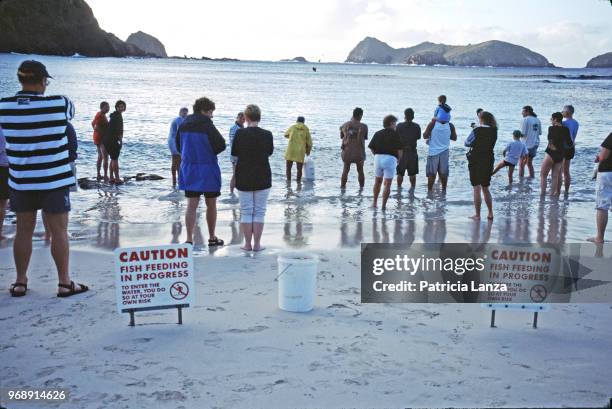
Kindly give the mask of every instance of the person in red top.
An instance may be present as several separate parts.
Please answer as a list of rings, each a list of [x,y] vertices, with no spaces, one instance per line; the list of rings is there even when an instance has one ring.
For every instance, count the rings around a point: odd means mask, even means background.
[[[97,148],[98,157],[97,160],[97,180],[103,179],[100,172],[103,164],[104,170],[104,180],[108,182],[108,154],[102,142],[105,134],[108,132],[108,120],[106,115],[110,110],[110,106],[108,102],[104,101],[100,103],[100,111],[96,113],[95,117],[92,122],[93,131],[93,141]]]

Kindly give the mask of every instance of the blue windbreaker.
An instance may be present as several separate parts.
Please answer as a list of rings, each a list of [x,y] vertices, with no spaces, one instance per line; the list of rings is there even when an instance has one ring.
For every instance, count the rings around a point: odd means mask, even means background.
[[[187,116],[179,128],[176,138],[177,148],[181,155],[181,162],[179,176],[179,189],[184,191],[203,192],[221,192],[221,174],[218,162],[217,155],[226,149],[225,140],[218,131],[209,117],[198,113]]]

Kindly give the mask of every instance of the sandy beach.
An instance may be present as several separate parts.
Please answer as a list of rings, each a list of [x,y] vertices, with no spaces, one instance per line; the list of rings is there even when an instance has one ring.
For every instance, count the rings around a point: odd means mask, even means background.
[[[553,305],[551,311],[541,315],[538,329],[531,329],[530,314],[515,312],[498,313],[498,328],[489,328],[489,312],[478,305],[360,304],[359,249],[316,251],[321,260],[314,311],[304,314],[284,312],[277,308],[277,247],[255,256],[246,255],[236,246],[231,246],[195,258],[197,293],[195,305],[184,312],[184,326],[177,325],[174,311],[139,313],[136,328],[128,327],[128,316],[116,312],[112,254],[74,249],[71,260],[76,280],[91,284],[92,292],[66,300],[55,298],[56,275],[47,248],[35,249],[31,265],[28,297],[11,299],[7,291],[0,292],[0,369],[3,387],[67,388],[71,395],[68,402],[8,404],[9,408],[56,407],[68,408],[339,407],[437,407],[604,406],[609,396],[612,341],[609,336],[611,304]],[[0,281],[10,283],[14,277],[10,248],[0,249]]]

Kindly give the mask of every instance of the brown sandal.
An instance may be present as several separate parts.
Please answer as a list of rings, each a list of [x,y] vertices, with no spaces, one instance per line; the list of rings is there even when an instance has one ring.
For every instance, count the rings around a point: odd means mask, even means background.
[[[27,284],[16,282],[12,284],[9,290],[12,297],[21,297],[26,295],[27,291]],[[16,286],[17,287],[23,287],[25,291],[15,291]]]
[[[72,296],[78,294],[83,293],[89,290],[89,287],[83,284],[79,283],[80,289],[78,290],[75,289],[75,285],[74,281],[71,281],[70,285],[63,284],[59,283],[58,287],[70,290],[71,291],[65,292],[59,292],[58,291],[57,296],[63,298]]]

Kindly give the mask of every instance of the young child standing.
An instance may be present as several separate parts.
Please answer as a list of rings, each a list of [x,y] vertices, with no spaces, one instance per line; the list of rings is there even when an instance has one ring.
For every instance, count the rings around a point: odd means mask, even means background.
[[[508,172],[509,184],[512,184],[513,180],[513,175],[515,167],[518,164],[519,160],[527,156],[528,152],[526,146],[520,139],[522,135],[521,130],[515,130],[513,133],[513,141],[507,144],[503,152],[504,159],[498,163],[493,172],[493,175],[503,168],[508,166]]]

